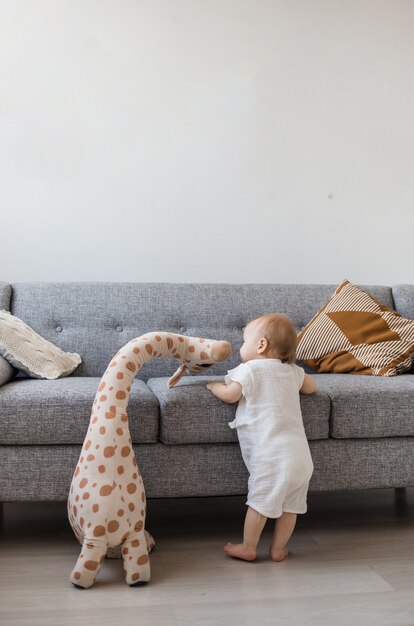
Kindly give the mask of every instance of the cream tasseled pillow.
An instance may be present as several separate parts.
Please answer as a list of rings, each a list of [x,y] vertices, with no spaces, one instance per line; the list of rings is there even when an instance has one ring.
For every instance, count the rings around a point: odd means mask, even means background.
[[[0,354],[15,367],[25,372],[33,378],[54,379],[66,376],[73,372],[82,360],[78,354],[65,352],[42,337],[19,318],[4,310],[0,310]]]

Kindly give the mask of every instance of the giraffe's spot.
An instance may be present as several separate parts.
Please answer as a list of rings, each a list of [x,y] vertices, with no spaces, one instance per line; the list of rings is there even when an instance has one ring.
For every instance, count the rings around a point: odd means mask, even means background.
[[[134,573],[131,578],[134,582],[139,580],[140,576],[140,574],[138,573]]]
[[[74,573],[74,577],[77,581],[78,580],[81,578],[81,573],[77,571]]]
[[[102,395],[100,398],[101,403],[102,402],[106,401],[107,397],[106,395]]]
[[[88,479],[86,478],[84,478],[80,481],[79,486],[82,490],[86,485],[88,483]]]
[[[135,457],[133,459],[133,465],[136,466],[137,466],[137,463]]]
[[[97,422],[98,418],[96,415],[92,420],[92,424],[95,424]]]
[[[137,368],[134,362],[130,361],[126,363],[126,368],[132,372],[134,373],[135,372]]]
[[[137,488],[136,484],[134,483],[129,483],[127,486],[127,490],[129,494],[132,494],[136,492]]]
[[[144,509],[141,509],[141,516],[144,517],[145,513]]]
[[[131,388],[129,385],[127,388],[128,393],[129,391],[130,393]]]
[[[142,565],[146,564],[149,560],[149,558],[147,554],[144,554],[137,559],[137,563],[138,565]]]
[[[99,525],[95,527],[93,531],[93,535],[96,537],[99,537],[105,535],[106,531],[105,527],[101,525]]]
[[[114,419],[116,415],[116,408],[113,404],[112,406],[111,404],[109,412],[106,412],[105,415],[106,419]]]
[[[87,569],[91,571],[93,571],[97,569],[99,564],[97,561],[89,560],[87,561],[86,561],[84,565],[85,569]]]
[[[135,505],[133,503],[129,503],[128,506],[129,509],[132,513],[135,509]]]
[[[78,496],[77,494],[75,500],[78,502],[80,498],[79,494]]]
[[[91,461],[95,460],[95,456],[93,454],[89,454],[87,458],[87,461],[91,462]]]
[[[110,485],[103,485],[100,490],[99,492],[101,496],[107,496],[111,494],[112,492],[112,486]]]
[[[181,343],[184,342],[184,338],[181,336],[178,337],[178,338]]]
[[[96,513],[99,511],[99,506],[98,504],[94,504],[92,508],[93,512]]]
[[[78,466],[75,471],[75,477],[78,476],[78,475],[80,471],[80,467]]]
[[[132,479],[133,478],[135,480],[136,480],[138,476],[137,473],[133,473]]]
[[[122,457],[126,457],[130,454],[131,450],[129,446],[124,446],[123,448],[122,446],[121,453]]]
[[[136,347],[133,349],[133,351],[135,354],[139,354],[140,352],[140,348]]]
[[[76,518],[77,516],[77,508],[75,504],[73,507],[73,513]]]
[[[106,446],[104,449],[104,456],[107,458],[114,456],[115,452],[115,447],[113,446]]]
[[[171,349],[173,346],[173,341],[169,336],[166,340],[168,349]]]
[[[195,351],[195,347],[193,346],[189,346],[188,351],[192,353]]]
[[[85,445],[85,450],[88,450],[92,443],[92,441],[91,440],[87,440],[86,444]]]
[[[122,372],[118,372],[117,375],[117,379],[121,380],[122,379],[124,378],[124,374]]]
[[[156,351],[154,351],[153,355],[155,358],[158,354],[158,352]]]
[[[84,523],[84,518],[82,517],[80,517],[80,526],[83,527]]]
[[[117,473],[121,475],[122,474],[124,473],[124,466],[118,466],[117,469]]]
[[[104,473],[106,470],[105,465],[99,465],[98,469],[100,473]]]
[[[117,514],[120,518],[121,517],[124,515],[124,511],[123,509],[119,509],[117,512]]]
[[[135,524],[134,529],[136,531],[141,531],[143,527],[143,522],[144,521],[140,520]]]
[[[160,342],[161,340],[161,336],[157,335],[156,334],[155,338],[157,342]]]
[[[203,351],[200,354],[201,361],[202,360],[207,360],[209,358],[207,353]]]
[[[104,382],[102,382],[99,387],[99,392],[103,390],[106,385],[106,383]]]
[[[121,420],[125,422],[129,421],[128,420],[128,418],[127,414],[122,414],[121,416]]]
[[[151,345],[152,344],[145,344],[145,349],[149,355],[152,355],[153,351],[153,349]]]
[[[205,339],[204,338],[200,338],[199,341],[200,343],[204,343],[205,341]]]
[[[131,542],[131,545],[134,547],[138,547],[140,544],[139,540],[135,539]]]
[[[109,367],[115,367],[117,366],[117,362],[115,361],[113,361],[111,362]]]
[[[123,391],[118,391],[116,394],[116,398],[120,400],[122,400],[126,398],[126,393]]]
[[[100,445],[99,447],[99,444],[95,446],[96,451],[98,448],[99,450]]]
[[[122,553],[125,555],[127,555],[129,551],[129,549],[127,548],[123,548]]]
[[[104,435],[106,433],[106,429],[105,426],[101,426],[99,429],[99,433],[102,435]]]
[[[141,494],[141,498],[142,502],[145,502],[145,494],[143,491]]]
[[[88,492],[86,492],[82,495],[82,499],[85,500],[89,499],[90,495]]]
[[[117,531],[119,527],[119,522],[115,520],[111,520],[107,525],[108,531],[112,533]]]
[[[119,435],[117,436],[122,436],[123,434],[123,429],[121,428],[117,428],[116,433]]]

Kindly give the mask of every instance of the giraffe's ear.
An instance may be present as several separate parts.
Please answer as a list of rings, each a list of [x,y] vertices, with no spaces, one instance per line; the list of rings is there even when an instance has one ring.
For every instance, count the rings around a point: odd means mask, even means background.
[[[181,378],[184,374],[186,370],[186,366],[185,364],[181,364],[180,366],[170,379],[168,380],[167,384],[168,388],[172,388]]]

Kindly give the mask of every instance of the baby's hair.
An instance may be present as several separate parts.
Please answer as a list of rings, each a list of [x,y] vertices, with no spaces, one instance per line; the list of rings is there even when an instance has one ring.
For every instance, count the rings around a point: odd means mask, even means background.
[[[260,322],[263,335],[267,340],[269,345],[266,353],[274,358],[279,358],[282,362],[291,364],[295,362],[296,357],[297,339],[297,334],[290,318],[285,315],[278,313],[269,313],[251,320]]]

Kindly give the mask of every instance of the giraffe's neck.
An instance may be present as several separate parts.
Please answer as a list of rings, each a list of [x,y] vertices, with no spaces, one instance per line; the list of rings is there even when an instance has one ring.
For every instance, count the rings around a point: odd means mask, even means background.
[[[93,406],[89,429],[90,433],[102,426],[108,429],[120,427],[126,428],[128,424],[127,407],[134,378],[145,363],[155,357],[162,356],[172,356],[180,359],[184,357],[186,347],[184,337],[170,333],[159,333],[153,332],[132,340],[124,346],[112,359],[100,382]]]

